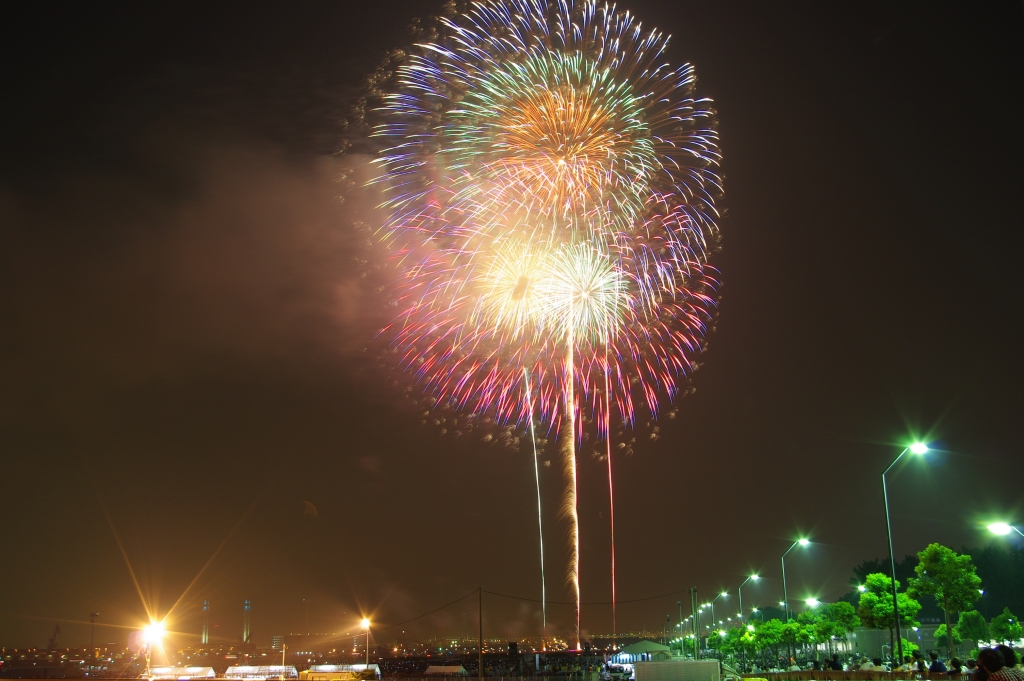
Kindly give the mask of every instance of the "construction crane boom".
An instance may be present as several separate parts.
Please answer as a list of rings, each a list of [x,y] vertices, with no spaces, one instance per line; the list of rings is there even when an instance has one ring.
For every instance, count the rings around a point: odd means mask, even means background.
[[[53,634],[49,640],[48,645],[48,650],[55,650],[56,641],[58,634],[62,633],[59,624],[55,626]]]

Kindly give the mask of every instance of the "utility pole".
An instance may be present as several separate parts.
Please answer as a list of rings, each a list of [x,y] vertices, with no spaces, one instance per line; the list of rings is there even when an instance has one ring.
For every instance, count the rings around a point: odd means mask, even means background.
[[[678,610],[678,614],[680,646],[680,653],[682,657],[684,653],[683,646],[683,640],[684,635],[683,630],[682,605],[681,601],[677,601]]]
[[[90,651],[91,659],[95,660],[97,656],[94,643],[94,637],[95,619],[99,616],[99,612],[91,612],[90,615]]]
[[[693,585],[690,589],[691,609],[691,616],[693,620],[694,646],[695,646],[694,655],[694,659],[700,659],[700,640],[699,619],[699,613],[697,609],[697,588]]]
[[[479,628],[478,649],[478,678],[482,679],[484,675],[483,660],[483,638],[482,615],[482,587],[478,587]]]

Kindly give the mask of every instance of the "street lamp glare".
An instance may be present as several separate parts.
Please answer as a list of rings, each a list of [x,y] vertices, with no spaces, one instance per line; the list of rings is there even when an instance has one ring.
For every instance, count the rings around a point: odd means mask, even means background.
[[[757,581],[760,579],[759,575],[756,574],[752,574],[750,577],[752,580]]]
[[[810,541],[806,538],[802,538],[798,540],[798,544],[801,546],[805,547],[809,545]]]
[[[368,629],[369,629],[370,625],[370,623],[369,619],[365,618],[363,618],[360,623],[361,628]]]
[[[1002,536],[1010,534],[1013,530],[1013,527],[1006,523],[1000,522],[988,524],[987,529],[994,534]]]
[[[911,444],[909,448],[912,454],[922,455],[928,452],[930,450],[926,444],[918,442],[914,442],[916,443]]]
[[[165,626],[163,622],[152,621],[151,623],[143,628],[143,638],[147,643],[154,644],[159,644],[165,633]]]
[[[810,598],[806,600],[807,605],[814,607],[818,606],[820,603],[819,599],[814,598]]]
[[[728,593],[723,591],[723,592],[720,593],[720,596],[725,597],[729,596],[728,595]]]

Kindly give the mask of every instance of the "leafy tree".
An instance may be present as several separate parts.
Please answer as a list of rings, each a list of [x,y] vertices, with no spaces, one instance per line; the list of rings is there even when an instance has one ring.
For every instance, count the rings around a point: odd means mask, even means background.
[[[961,640],[986,641],[990,639],[989,627],[984,617],[977,610],[973,610],[960,613],[958,624],[954,628],[954,637],[958,634]]]
[[[902,643],[902,649],[905,655],[913,652],[919,650],[919,646],[916,644],[906,639],[901,639]]]
[[[825,605],[821,610],[821,616],[832,625],[833,630],[828,635],[837,635],[837,631],[841,631],[843,636],[847,633],[854,631],[855,628],[861,625],[854,606],[847,602],[843,601],[838,602]]]
[[[919,577],[911,579],[909,591],[913,595],[923,594],[932,596],[942,605],[945,615],[949,649],[953,650],[952,631],[950,620],[950,612],[967,610],[977,600],[980,594],[981,579],[976,575],[975,568],[969,555],[961,555],[949,548],[934,542],[918,554],[919,562],[915,570]]]
[[[845,640],[847,633],[851,632],[860,625],[860,621],[853,606],[844,600],[829,604],[823,604],[811,610],[803,612],[798,616],[797,621],[804,626],[812,628],[813,632],[802,633],[801,638],[815,644],[829,642],[833,640]]]
[[[723,653],[727,653],[728,643],[727,645],[728,632],[724,630],[713,630],[708,633],[706,645],[710,649],[717,651],[719,653],[718,657],[721,658]]]
[[[935,628],[935,640],[939,640],[941,638],[948,638],[946,634],[946,625],[940,625]],[[957,627],[953,627],[952,638],[953,643],[962,643],[964,642],[959,635],[959,630]]]
[[[755,634],[754,639],[757,650],[761,653],[763,662],[766,652],[771,651],[774,657],[778,657],[778,646],[782,643],[783,625],[782,620],[773,618],[762,623],[754,622],[755,630]]]
[[[1003,612],[992,619],[989,628],[991,636],[994,640],[1002,643],[1019,640],[1024,635],[1024,631],[1017,617],[1008,608],[1004,607]]]
[[[866,590],[861,595],[856,614],[864,627],[891,630],[896,626],[892,600],[892,580],[885,574],[875,573],[867,576],[864,586]],[[901,628],[909,628],[920,625],[915,619],[921,607],[919,602],[906,593],[899,593],[900,584],[897,580],[896,585]]]

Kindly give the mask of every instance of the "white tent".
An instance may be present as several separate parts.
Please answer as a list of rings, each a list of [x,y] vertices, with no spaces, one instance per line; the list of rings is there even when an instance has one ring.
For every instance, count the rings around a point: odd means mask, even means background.
[[[216,678],[216,673],[212,667],[151,667],[149,678],[164,681],[173,681],[197,679],[212,679]]]
[[[228,667],[223,678],[237,680],[270,680],[283,678],[288,679],[298,679],[298,673],[296,667],[276,665],[256,666],[237,665]]]
[[[671,658],[670,647],[648,640],[642,640],[622,648],[616,655],[615,660],[621,662],[627,661],[631,662],[642,661],[665,660]]]
[[[467,670],[461,665],[429,665],[423,674],[426,676],[467,676],[468,674]]]

